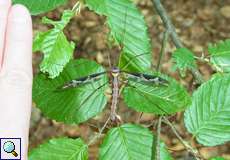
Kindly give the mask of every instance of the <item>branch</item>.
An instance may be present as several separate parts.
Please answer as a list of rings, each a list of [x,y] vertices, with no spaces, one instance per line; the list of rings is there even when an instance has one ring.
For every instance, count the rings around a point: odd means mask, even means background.
[[[170,35],[174,44],[175,44],[176,48],[183,48],[184,46],[180,40],[179,36],[178,35],[175,30],[175,28],[171,21],[171,20],[163,6],[164,5],[162,5],[160,0],[152,0],[152,1],[157,12],[161,18],[165,27],[170,33]],[[197,82],[198,83],[200,84],[204,82],[204,80],[200,72],[196,69],[192,69],[191,71]]]
[[[155,160],[161,160],[160,153],[160,138],[161,130],[162,116],[160,116],[158,122],[157,130],[156,145]]]
[[[170,126],[170,128],[171,128],[173,132],[180,141],[189,152],[193,154],[196,159],[197,160],[203,160],[202,156],[201,156],[196,148],[194,148],[186,141],[181,137],[176,129],[170,121],[165,117],[163,117],[163,122]]]
[[[166,11],[160,1],[161,0],[152,0],[154,4],[154,6],[157,12],[160,16],[162,20],[164,25],[168,31],[169,31],[172,38],[173,42],[177,48],[181,48],[184,47],[182,43],[179,38],[179,37],[176,32],[174,27],[169,16],[168,16]]]
[[[161,63],[163,58],[163,54],[164,55],[167,42],[169,33],[169,30],[166,30],[164,33],[163,40],[162,41],[162,45],[160,53],[160,55],[157,66],[156,70],[159,71],[161,67]]]

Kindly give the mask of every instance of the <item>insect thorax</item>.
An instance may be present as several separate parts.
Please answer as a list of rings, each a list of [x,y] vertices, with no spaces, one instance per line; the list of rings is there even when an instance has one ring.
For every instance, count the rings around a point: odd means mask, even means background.
[[[111,69],[111,73],[113,77],[118,77],[120,73],[120,69],[118,67],[114,67]]]

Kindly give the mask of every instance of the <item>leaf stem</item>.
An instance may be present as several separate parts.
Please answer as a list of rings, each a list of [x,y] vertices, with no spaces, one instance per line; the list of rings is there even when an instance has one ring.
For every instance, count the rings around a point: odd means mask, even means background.
[[[110,116],[106,121],[102,128],[100,129],[99,133],[98,133],[91,139],[93,140],[90,140],[89,144],[88,142],[88,146],[89,146],[95,143],[96,140],[101,137],[102,134],[110,120]]]
[[[160,116],[158,122],[157,129],[156,144],[156,145],[155,160],[161,160],[160,153],[160,139],[161,129],[162,117],[164,116]]]
[[[188,151],[193,154],[196,160],[202,160],[205,158],[202,158],[202,157],[199,153],[197,149],[192,147],[189,143],[190,142],[185,141],[179,134],[174,125],[165,117],[163,117],[163,122],[167,124],[169,126],[170,126],[171,129],[176,136]]]
[[[160,55],[157,66],[156,70],[159,71],[161,67],[163,56],[164,55],[167,42],[169,34],[169,32],[167,29],[164,33],[163,40],[162,41],[162,45],[160,53]]]
[[[176,32],[175,28],[171,21],[171,20],[162,4],[160,0],[152,0],[152,1],[157,12],[161,18],[165,27],[169,32],[173,42],[175,44],[176,48],[183,48],[184,46],[181,41],[177,33]],[[203,76],[201,74],[198,69],[191,69],[191,71],[197,82],[198,83],[200,84],[204,82]]]

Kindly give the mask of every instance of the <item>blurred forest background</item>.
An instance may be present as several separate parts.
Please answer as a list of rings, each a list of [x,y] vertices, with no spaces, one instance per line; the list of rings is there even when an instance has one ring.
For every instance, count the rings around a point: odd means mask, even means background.
[[[230,38],[230,0],[166,0],[162,2],[169,14],[184,45],[193,51],[198,57],[203,54],[207,55],[207,47],[209,43],[214,43],[218,41]],[[82,8],[81,13],[73,18],[70,24],[66,27],[65,32],[69,40],[74,41],[77,45],[74,54],[75,58],[83,57],[95,60],[107,68],[109,67],[109,60],[108,56],[110,53],[110,60],[112,65],[116,65],[119,54],[119,48],[115,46],[110,46],[108,42],[108,36],[109,30],[105,23],[105,17],[100,17],[86,8]],[[109,112],[109,106],[106,113],[100,115],[81,125],[66,125],[52,121],[42,116],[38,109],[34,106],[31,120],[30,139],[30,149],[31,149],[51,138],[65,136],[74,138],[81,137],[87,141],[99,131],[96,129],[102,127],[106,118],[105,114]],[[148,26],[153,48],[152,52],[154,56],[153,61],[155,65],[161,48],[161,43],[165,29],[160,18],[154,9],[151,0],[133,0],[137,5],[145,17]],[[207,158],[219,155],[224,157],[230,160],[230,143],[215,147],[204,147],[198,144],[186,130],[183,123],[183,113],[169,117],[170,121],[174,123],[179,132],[184,139],[192,142],[193,145],[197,147],[202,155]],[[184,147],[172,132],[168,126],[162,124],[162,133],[161,138],[166,143],[169,150],[175,159],[191,159]],[[167,74],[171,75],[187,87],[190,92],[195,89],[192,76],[188,73],[186,79],[180,79],[178,74],[171,71],[172,62],[170,60],[171,54],[176,49],[169,38],[166,50],[166,54],[162,66],[162,71]],[[70,0],[67,4],[47,14],[33,17],[33,23],[34,35],[38,31],[46,31],[50,26],[41,24],[41,17],[46,16],[55,20],[59,19],[64,9],[71,9],[76,2],[75,0]],[[119,113],[126,122],[135,122],[139,119],[140,114],[125,107],[121,102],[119,106]],[[214,70],[204,64],[199,64],[199,68],[205,79],[209,79]],[[147,126],[158,117],[148,114],[144,114],[139,123]],[[98,148],[100,141],[98,143],[90,147],[90,160],[97,160]],[[34,73],[38,73],[38,65],[42,58],[42,54],[34,54],[33,64],[34,66]],[[156,131],[153,124],[150,130]]]

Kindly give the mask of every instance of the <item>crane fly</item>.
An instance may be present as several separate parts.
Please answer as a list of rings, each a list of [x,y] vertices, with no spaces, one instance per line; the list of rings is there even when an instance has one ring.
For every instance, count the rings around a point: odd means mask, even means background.
[[[74,79],[68,82],[59,88],[60,89],[68,89],[77,87],[85,84],[90,83],[99,79],[105,74],[109,72],[111,76],[112,93],[111,108],[110,119],[113,121],[117,121],[115,120],[121,121],[121,119],[117,113],[116,110],[117,110],[118,102],[120,91],[120,83],[122,82],[126,82],[124,85],[128,85],[132,87],[135,87],[128,84],[129,81],[135,81],[138,83],[142,83],[147,85],[146,83],[150,84],[163,85],[167,85],[168,81],[166,79],[159,77],[161,76],[156,76],[148,74],[140,73],[134,73],[123,70],[124,68],[129,66],[132,62],[132,60],[142,56],[144,55],[151,54],[148,52],[146,52],[133,56],[125,66],[121,69],[117,67],[112,67],[109,71],[105,71],[85,76],[80,78]],[[121,41],[120,39],[120,44],[125,44],[126,26],[125,26],[122,32],[123,36]],[[127,11],[128,7],[125,7],[125,23],[128,13]],[[158,108],[163,111],[161,112],[167,113],[159,107]],[[121,77],[125,77],[122,80]],[[101,87],[105,85],[104,83]],[[126,25],[126,24],[127,23],[123,24]]]
[[[125,85],[128,85],[127,81],[134,81],[138,83],[148,84],[163,85],[167,85],[168,81],[165,79],[159,76],[141,73],[134,72],[134,73],[126,71],[121,70],[117,67],[113,67],[111,70],[102,72],[96,73],[82,77],[75,79],[72,80],[66,83],[62,86],[57,88],[63,90],[64,90],[77,87],[88,83],[92,83],[97,80],[99,80],[102,76],[103,75],[110,72],[111,78],[112,91],[111,110],[110,119],[113,121],[117,121],[115,120],[121,121],[121,120],[120,116],[116,112],[118,104],[119,95],[120,91],[120,86],[121,82],[126,82]],[[123,79],[120,78],[122,75]]]

